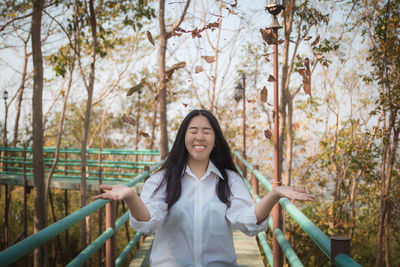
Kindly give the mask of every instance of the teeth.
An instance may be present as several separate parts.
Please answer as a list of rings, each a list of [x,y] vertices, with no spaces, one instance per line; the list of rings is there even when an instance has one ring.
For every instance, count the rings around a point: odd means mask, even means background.
[[[205,146],[194,146],[195,149],[201,149],[205,148]]]

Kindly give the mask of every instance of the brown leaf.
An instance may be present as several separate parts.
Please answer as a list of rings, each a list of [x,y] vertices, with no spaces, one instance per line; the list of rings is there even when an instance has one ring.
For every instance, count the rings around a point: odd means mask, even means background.
[[[209,29],[210,28],[218,28],[219,26],[219,22],[212,22],[214,23],[210,23],[205,26],[205,28]]]
[[[148,31],[146,32],[148,40],[150,41],[153,46],[155,46],[155,43],[153,39],[152,34]]]
[[[171,66],[166,72],[166,78],[167,76],[166,80],[167,82],[171,80],[172,79],[172,75],[174,71],[180,68],[184,68],[186,66],[186,62],[181,62],[177,63]]]
[[[313,37],[311,36],[307,36],[302,39],[306,41],[307,41],[311,39]]]
[[[310,96],[310,98],[312,97],[311,92],[311,72],[309,66],[309,61],[307,57],[304,62],[305,68],[296,69],[303,78],[303,80],[304,92]]]
[[[264,135],[267,139],[271,139],[272,138],[272,134],[270,130],[264,130]]]
[[[269,75],[268,80],[268,82],[275,82],[276,80],[274,76],[273,75]]]
[[[274,29],[260,29],[260,31],[262,35],[264,41],[269,45],[276,44],[277,42],[277,34],[272,30]]]
[[[254,99],[247,99],[247,102],[250,103],[254,103],[257,101]]]
[[[230,4],[231,6],[231,7],[235,8],[237,5],[237,0],[234,1],[234,2]]]
[[[200,33],[202,31],[197,28],[195,28],[195,29],[191,31],[192,37],[192,38],[196,38],[196,37],[200,38],[202,37]]]
[[[317,35],[317,36],[313,42],[312,41],[311,46],[314,46],[318,44],[320,39],[320,35]]]
[[[215,61],[215,57],[213,56],[201,56],[202,59],[203,57],[204,61],[205,59],[207,63],[213,63]]]
[[[236,15],[237,13],[233,10],[227,9],[229,10],[229,14]]]
[[[124,116],[121,117],[123,121],[132,125],[132,126],[136,126],[137,125],[137,121],[131,116],[122,115]]]
[[[195,73],[199,73],[203,71],[203,70],[202,66],[196,66],[195,69]]]
[[[284,40],[282,39],[281,38],[278,42],[278,44],[280,44],[284,43]]]
[[[139,135],[145,137],[145,138],[149,138],[150,136],[148,133],[144,132],[140,132]]]
[[[185,108],[189,105],[185,103],[184,103],[182,103]]]
[[[265,86],[264,86],[260,93],[261,102],[265,103],[266,101],[267,103],[268,95],[268,91]]]

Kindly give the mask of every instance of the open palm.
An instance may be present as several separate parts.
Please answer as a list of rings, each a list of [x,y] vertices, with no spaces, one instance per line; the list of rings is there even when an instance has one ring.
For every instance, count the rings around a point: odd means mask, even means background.
[[[284,197],[293,200],[309,201],[313,201],[314,200],[314,196],[311,195],[304,192],[304,190],[287,186],[278,186],[280,187],[276,187],[273,189],[279,196],[280,197]]]

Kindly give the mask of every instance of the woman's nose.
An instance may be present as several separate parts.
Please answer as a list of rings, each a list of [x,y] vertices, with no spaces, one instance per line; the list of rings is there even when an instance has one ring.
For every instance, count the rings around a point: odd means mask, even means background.
[[[195,137],[195,140],[203,140],[204,139],[204,135],[201,133],[197,133]]]

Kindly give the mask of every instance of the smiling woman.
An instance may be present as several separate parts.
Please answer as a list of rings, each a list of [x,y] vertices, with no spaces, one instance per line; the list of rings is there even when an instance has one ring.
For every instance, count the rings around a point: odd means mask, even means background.
[[[266,229],[267,218],[271,209],[281,197],[299,200],[313,200],[312,196],[288,187],[276,187],[257,204],[253,202],[242,179],[236,171],[228,144],[224,138],[217,120],[208,110],[194,110],[185,117],[181,124],[169,156],[160,171],[151,176],[145,183],[140,198],[133,189],[121,185],[115,186],[100,185],[101,189],[110,190],[93,198],[115,199],[123,199],[127,204],[130,210],[130,224],[137,231],[145,234],[156,233],[150,257],[151,266],[237,266],[233,240],[232,227],[236,228],[248,235],[254,235]]]

